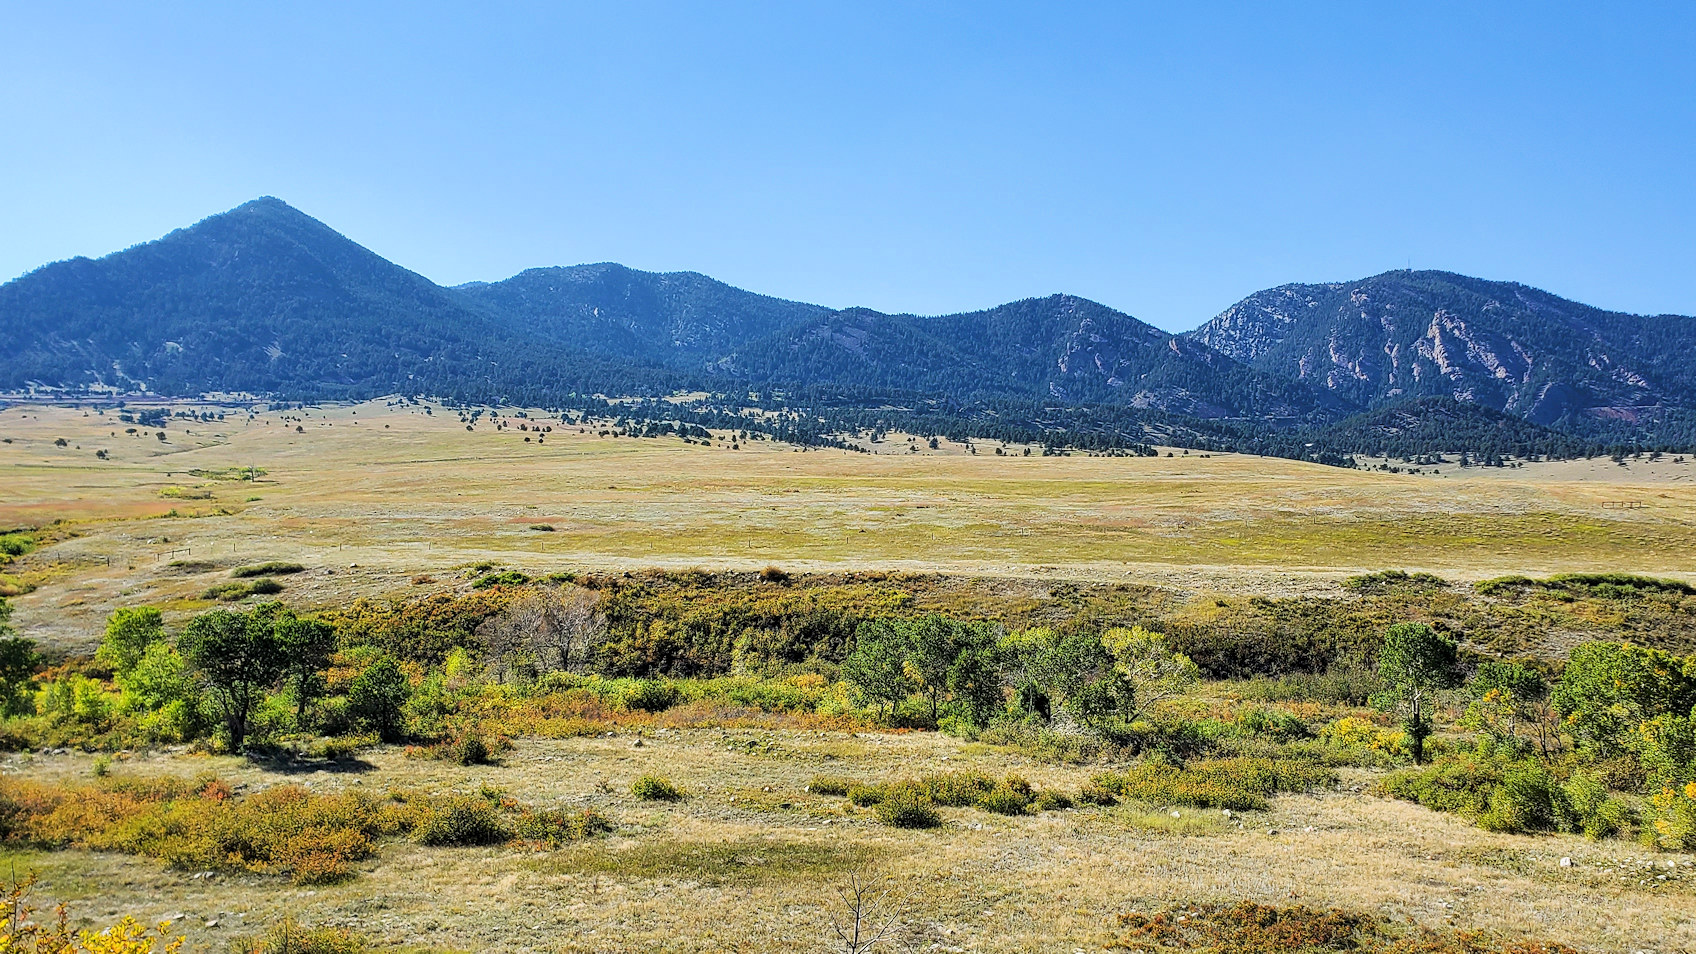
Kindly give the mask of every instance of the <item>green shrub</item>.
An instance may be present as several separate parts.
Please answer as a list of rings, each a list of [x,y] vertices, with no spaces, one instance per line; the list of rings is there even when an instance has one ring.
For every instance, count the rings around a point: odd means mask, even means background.
[[[850,780],[834,776],[816,775],[808,782],[807,791],[814,794],[833,796],[845,796],[856,785]]]
[[[1575,774],[1562,786],[1571,814],[1571,822],[1563,827],[1576,830],[1593,839],[1617,836],[1631,824],[1631,810],[1629,805],[1612,795],[1604,781],[1596,773],[1580,772]]]
[[[1036,794],[1030,805],[1033,810],[1040,812],[1068,809],[1074,807],[1074,800],[1063,793],[1052,790],[1044,790]]]
[[[934,805],[919,788],[909,785],[898,785],[890,788],[874,810],[880,821],[893,827],[912,829],[932,828],[941,824],[941,817]]]
[[[846,795],[849,802],[860,807],[869,807],[874,806],[881,802],[886,794],[883,786],[857,784],[849,787]]]
[[[0,566],[14,558],[25,555],[34,548],[34,539],[26,534],[16,533],[0,534]]]
[[[1269,739],[1283,744],[1310,737],[1311,733],[1306,723],[1292,714],[1282,709],[1272,709],[1257,707],[1248,707],[1238,717],[1238,724],[1241,730],[1251,736]]]
[[[499,586],[521,586],[532,582],[531,577],[520,571],[510,570],[497,573],[492,573],[481,577],[472,584],[475,589],[486,589]]]
[[[459,765],[466,766],[489,764],[492,760],[489,747],[480,735],[471,733],[451,742],[446,753],[448,759]]]
[[[639,799],[651,801],[676,801],[683,798],[683,793],[668,778],[648,772],[636,779],[631,788],[632,794]]]
[[[1621,818],[1622,804],[1603,806],[1607,799],[1605,786],[1594,776],[1571,785],[1579,797],[1576,805],[1566,788],[1556,784],[1545,767],[1533,759],[1514,758],[1486,745],[1477,750],[1449,755],[1428,766],[1391,773],[1379,783],[1381,793],[1415,802],[1430,809],[1464,815],[1488,830],[1506,832],[1537,832],[1584,829],[1586,813],[1592,816],[1589,825],[1599,831],[1608,828],[1607,818]]]
[[[605,817],[589,808],[578,812],[559,810],[538,810],[521,814],[514,827],[516,835],[519,839],[556,848],[568,843],[580,841],[612,831],[614,827]]]
[[[1091,781],[1083,786],[1080,790],[1077,800],[1080,804],[1103,806],[1112,806],[1118,804],[1118,798],[1113,790],[1095,781]]]
[[[362,935],[343,929],[325,926],[314,928],[303,927],[291,917],[271,927],[259,939],[242,942],[235,949],[247,954],[365,954],[370,948],[369,941]]]
[[[1028,788],[1023,791],[1003,782],[982,795],[976,801],[976,807],[986,811],[1006,815],[1015,815],[1024,814],[1034,799]]]
[[[985,773],[969,770],[923,775],[913,784],[932,802],[938,805],[957,807],[971,806],[996,786],[996,781]]]
[[[1380,594],[1399,587],[1418,589],[1444,588],[1449,585],[1445,580],[1433,574],[1422,572],[1409,573],[1401,570],[1387,570],[1363,575],[1350,577],[1342,581],[1342,586],[1346,589],[1364,593]]]
[[[1571,816],[1564,791],[1555,784],[1544,767],[1534,761],[1527,760],[1513,763],[1502,773],[1501,780],[1488,793],[1486,810],[1477,818],[1479,826],[1489,831],[1514,832],[1554,831],[1559,827],[1558,822],[1563,815]]]
[[[288,575],[302,572],[306,569],[303,565],[296,563],[275,561],[260,564],[238,567],[231,571],[231,576],[237,578],[244,578],[265,576]]]
[[[249,593],[255,595],[269,595],[282,592],[284,588],[283,584],[273,578],[260,578],[247,585]]]
[[[1696,848],[1696,782],[1690,782],[1680,789],[1667,787],[1652,795],[1648,801],[1648,824],[1643,834],[1643,841],[1669,851],[1687,851]]]
[[[679,688],[673,683],[660,680],[639,680],[634,682],[619,695],[618,703],[627,710],[653,713],[662,712],[677,704],[681,694]]]
[[[235,601],[245,598],[251,592],[248,584],[240,582],[227,582],[210,587],[202,593],[202,599],[226,601]]]
[[[1200,762],[1184,767],[1148,759],[1119,773],[1105,773],[1096,777],[1093,783],[1118,797],[1157,805],[1184,805],[1248,810],[1266,807],[1265,796],[1278,792],[1304,790],[1334,782],[1336,776],[1328,769],[1315,763],[1284,759],[1254,758],[1232,758]]]
[[[513,833],[506,825],[495,805],[485,798],[456,796],[439,803],[429,805],[414,830],[414,836],[419,843],[431,846],[467,846],[497,844],[511,840]]]

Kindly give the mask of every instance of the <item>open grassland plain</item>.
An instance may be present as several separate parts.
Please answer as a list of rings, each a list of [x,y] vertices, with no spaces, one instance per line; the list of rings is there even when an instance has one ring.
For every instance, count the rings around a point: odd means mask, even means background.
[[[1460,819],[1369,794],[1372,771],[1343,769],[1334,783],[1271,798],[1265,810],[1236,811],[1135,802],[1006,815],[975,808],[942,808],[940,826],[916,831],[890,827],[848,798],[808,790],[820,775],[867,782],[946,772],[1018,773],[1039,790],[1077,793],[1100,768],[1042,762],[934,733],[911,734],[647,728],[581,738],[522,740],[495,765],[470,767],[404,758],[399,748],[368,750],[355,761],[272,764],[178,753],[119,759],[111,776],[183,778],[212,773],[247,795],[273,786],[304,786],[318,796],[353,791],[506,792],[540,807],[595,811],[614,826],[605,836],[550,849],[516,846],[430,847],[408,838],[383,843],[341,883],[299,885],[280,874],[202,871],[123,853],[14,850],[4,862],[39,873],[38,897],[67,904],[74,923],[107,923],[127,912],[145,921],[169,917],[193,950],[224,950],[231,938],[285,918],[358,930],[376,941],[470,951],[777,951],[830,949],[830,918],[841,913],[834,892],[853,875],[894,886],[907,942],[917,949],[1008,951],[1152,949],[1126,928],[1131,915],[1249,902],[1282,908],[1345,909],[1409,931],[1486,931],[1496,946],[1416,949],[1493,951],[1524,937],[1596,951],[1696,949],[1696,873],[1690,857],[1567,836],[1524,837],[1483,832]],[[93,782],[88,756],[10,756],[5,777],[73,785]],[[676,801],[637,799],[631,785],[646,773],[664,773],[684,794]]]
[[[0,569],[0,586],[15,594],[19,623],[45,641],[84,647],[112,607],[137,601],[186,610],[210,605],[202,595],[237,566],[284,560],[311,569],[287,581],[289,601],[312,606],[403,589],[414,579],[482,561],[542,573],[643,567],[755,569],[774,562],[791,571],[893,570],[995,577],[1142,581],[1198,592],[1281,594],[1328,587],[1343,576],[1393,566],[1467,580],[1514,573],[1621,571],[1690,578],[1696,571],[1696,467],[1684,460],[1531,463],[1514,469],[1443,466],[1419,475],[1346,470],[1269,458],[1180,452],[1157,458],[1023,455],[1024,448],[910,442],[891,436],[873,454],[807,449],[720,432],[710,441],[619,436],[611,420],[575,422],[512,409],[468,423],[449,407],[370,402],[282,411],[171,405],[198,414],[152,426],[119,420],[118,411],[20,404],[0,411],[0,527],[45,527],[41,547]]]
[[[800,448],[734,433],[631,437],[615,422],[375,401],[303,409],[10,407],[0,411],[0,597],[0,645],[0,870],[34,874],[37,912],[63,902],[71,927],[166,919],[192,950],[702,951],[857,950],[833,937],[845,887],[869,883],[899,935],[878,950],[1364,951],[1370,954],[1696,950],[1696,729],[1696,496],[1686,459],[1579,461],[1399,474],[1212,453],[1112,458],[891,436],[862,453]],[[368,939],[325,946],[250,942],[288,920]]]

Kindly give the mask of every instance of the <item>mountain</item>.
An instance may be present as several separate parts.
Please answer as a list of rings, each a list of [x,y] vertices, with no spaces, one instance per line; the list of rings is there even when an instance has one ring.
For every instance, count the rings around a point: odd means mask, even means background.
[[[1120,404],[1199,417],[1334,421],[1349,408],[1321,389],[1249,371],[1207,346],[1178,338],[1097,303],[1069,296],[1028,300],[974,313],[931,318],[829,308],[754,294],[695,273],[648,273],[613,264],[531,269],[504,281],[445,288],[393,264],[277,199],[263,198],[107,258],[53,263],[0,287],[0,318],[17,331],[0,345],[0,390],[39,384],[143,389],[162,394],[244,392],[291,397],[356,397],[405,390],[469,400],[551,402],[571,393],[657,394],[681,388],[809,388],[966,402],[999,397],[1065,404]]]
[[[521,326],[525,334],[602,356],[648,360],[683,373],[710,375],[714,380],[944,396],[956,401],[1009,397],[1079,403],[1122,403],[1204,417],[1271,417],[1301,419],[1338,413],[1343,403],[1308,386],[1249,372],[1205,346],[1183,340],[1102,305],[1069,295],[1027,300],[977,312],[937,317],[889,315],[862,308],[837,310],[753,294],[695,273],[649,273],[611,264],[529,270],[504,281],[456,288],[463,296]]]
[[[48,264],[0,287],[0,392],[39,386],[187,396],[212,392],[247,393],[283,400],[361,398],[402,391],[466,403],[586,407],[600,396],[653,397],[689,390],[721,395],[693,412],[695,425],[734,426],[749,403],[792,412],[770,417],[806,440],[830,440],[833,430],[908,430],[1052,442],[1059,436],[1083,448],[1147,452],[1155,439],[1343,462],[1355,449],[1436,448],[1451,439],[1500,453],[1589,453],[1644,440],[1669,450],[1696,444],[1696,318],[1627,316],[1574,303],[1536,289],[1439,272],[1394,272],[1351,283],[1284,286],[1252,295],[1193,332],[1176,337],[1104,305],[1066,294],[1028,299],[974,312],[932,317],[833,308],[758,295],[692,272],[650,273],[610,264],[531,269],[505,280],[444,288],[375,254],[278,199],[264,197],[121,253]],[[656,405],[641,415],[681,414]]]
[[[1058,295],[1010,303],[982,311],[937,317],[885,314],[861,308],[832,312],[747,345],[719,363],[725,371],[756,380],[787,381],[949,395],[957,400],[1020,398],[1068,404],[1120,404],[1203,418],[1242,417],[1295,420],[1336,418],[1344,408],[1343,403],[1307,385],[1253,372],[1210,348],[1167,333],[1106,306],[1074,296]]]
[[[0,286],[0,321],[10,332],[0,347],[0,389],[19,389],[33,383],[64,387],[102,386],[172,395],[237,391],[293,398],[363,397],[415,388],[471,400],[514,399],[565,383],[614,379],[600,362],[549,342],[515,339],[507,319],[382,258],[280,200],[263,197],[150,242],[95,260],[79,258],[47,265]],[[676,383],[661,375],[661,388]]]
[[[1187,336],[1259,371],[1321,386],[1354,405],[1372,409],[1408,399],[1440,396],[1484,406],[1540,424],[1590,430],[1686,419],[1696,404],[1696,364],[1688,357],[1696,347],[1696,319],[1677,316],[1641,316],[1605,311],[1516,283],[1488,281],[1439,271],[1393,271],[1355,282],[1285,285],[1250,295]]]
[[[530,269],[501,282],[460,285],[453,290],[532,335],[610,357],[647,360],[682,368],[704,368],[743,344],[799,323],[817,319],[828,312],[827,308],[754,294],[693,272],[653,273],[607,264]]]

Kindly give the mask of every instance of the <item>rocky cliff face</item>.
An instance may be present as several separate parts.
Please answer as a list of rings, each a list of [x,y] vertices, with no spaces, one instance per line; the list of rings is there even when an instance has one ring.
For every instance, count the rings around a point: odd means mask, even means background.
[[[1645,317],[1602,311],[1518,284],[1486,281],[1442,272],[1397,271],[1350,283],[1287,285],[1254,294],[1191,333],[1190,337],[1258,370],[1312,383],[1363,407],[1377,407],[1408,398],[1451,397],[1547,424],[1573,416],[1637,418],[1664,408],[1696,406],[1696,385],[1689,363],[1672,358],[1696,345],[1696,319],[1668,316]]]

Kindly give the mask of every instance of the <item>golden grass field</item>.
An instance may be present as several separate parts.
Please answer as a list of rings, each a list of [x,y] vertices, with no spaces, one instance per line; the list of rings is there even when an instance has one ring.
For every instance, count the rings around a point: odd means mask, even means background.
[[[199,595],[236,565],[279,559],[307,564],[281,598],[303,608],[411,591],[418,575],[464,580],[459,568],[482,560],[525,570],[781,566],[794,572],[881,568],[1015,579],[1137,580],[1193,593],[1332,592],[1339,576],[1385,568],[1432,571],[1457,579],[1598,569],[1696,578],[1696,466],[1681,462],[1572,462],[1408,477],[1233,455],[1142,458],[996,456],[992,444],[909,453],[904,435],[862,454],[770,444],[616,438],[556,425],[543,444],[485,422],[469,432],[453,411],[371,403],[169,425],[166,442],[92,410],[29,406],[0,409],[0,527],[43,527],[48,543],[6,569],[21,632],[56,650],[89,652],[114,606],[150,603],[180,614],[214,605]],[[1116,915],[1214,899],[1345,907],[1438,928],[1479,929],[1609,951],[1696,950],[1696,875],[1691,858],[1573,837],[1492,835],[1460,819],[1368,794],[1373,772],[1346,768],[1339,789],[1272,798],[1270,810],[1229,819],[1214,811],[1126,805],[1009,817],[952,808],[938,831],[901,831],[803,787],[815,772],[875,781],[958,767],[1024,774],[1039,786],[1075,792],[1097,768],[1050,764],[943,735],[702,729],[648,730],[640,747],[627,727],[614,736],[519,740],[495,767],[405,759],[395,746],[363,752],[357,769],[319,763],[284,767],[178,751],[119,755],[114,773],[218,774],[254,788],[293,781],[314,789],[473,791],[487,783],[544,807],[597,807],[620,826],[615,836],[550,852],[387,844],[346,883],[308,888],[256,874],[199,878],[146,858],[80,851],[14,852],[0,862],[42,875],[38,891],[84,924],[171,916],[192,950],[213,951],[282,917],[356,928],[381,941],[469,951],[825,951],[831,891],[853,871],[901,884],[920,950],[1099,951],[1115,942]],[[0,760],[0,771],[40,781],[87,782],[95,766],[91,755],[21,753]],[[654,769],[690,792],[677,804],[640,803],[628,794],[634,777]],[[265,470],[257,482],[218,479],[240,466]],[[1642,866],[1682,864],[1667,881]]]
[[[485,560],[535,573],[571,568],[780,566],[799,571],[875,568],[976,575],[1146,581],[1190,590],[1278,594],[1381,568],[1426,570],[1461,579],[1590,569],[1692,577],[1696,572],[1696,464],[1666,460],[1619,466],[1606,459],[1498,469],[1442,467],[1438,475],[1396,475],[1229,454],[1161,457],[996,456],[988,443],[975,456],[952,444],[914,454],[897,435],[868,454],[798,448],[761,441],[705,447],[670,438],[616,438],[556,425],[542,445],[484,421],[470,432],[451,410],[370,402],[292,412],[231,413],[223,423],[171,422],[164,443],[146,429],[130,435],[114,413],[35,405],[0,409],[0,507],[0,528],[51,525],[63,540],[10,567],[15,581],[51,584],[16,600],[20,624],[43,640],[85,649],[113,606],[143,601],[185,609],[231,565],[276,559],[302,562],[317,572],[292,581],[288,600],[307,604],[405,589],[411,577]],[[251,465],[266,472],[256,483],[193,476]]]
[[[1484,833],[1461,819],[1357,792],[1371,773],[1346,770],[1340,790],[1275,797],[1269,810],[1225,817],[1217,810],[1120,805],[1008,817],[970,809],[945,809],[945,827],[925,832],[888,828],[841,799],[809,795],[804,788],[814,772],[875,780],[964,767],[1025,774],[1036,785],[1074,791],[1097,769],[1044,764],[933,733],[901,735],[687,729],[608,737],[522,740],[497,766],[473,768],[404,759],[393,749],[367,754],[363,771],[271,770],[231,758],[160,754],[117,763],[114,772],[191,774],[209,771],[253,787],[292,782],[326,793],[353,786],[471,792],[487,783],[548,807],[596,807],[621,826],[613,837],[540,854],[507,847],[434,849],[402,842],[385,846],[345,884],[298,888],[279,876],[226,875],[204,880],[144,858],[77,851],[13,854],[4,861],[42,874],[42,889],[69,903],[73,917],[106,923],[123,913],[174,921],[195,950],[221,950],[231,938],[285,917],[357,929],[379,940],[469,951],[825,951],[833,890],[852,872],[897,881],[920,949],[1002,951],[1102,950],[1115,941],[1116,915],[1218,898],[1367,911],[1432,927],[1481,930],[1610,951],[1675,951],[1696,948],[1696,874],[1690,858],[1568,836],[1527,837]],[[74,755],[10,757],[3,769],[42,780],[86,782],[91,759]],[[647,770],[665,773],[690,794],[679,804],[640,802],[628,794],[632,780]]]

